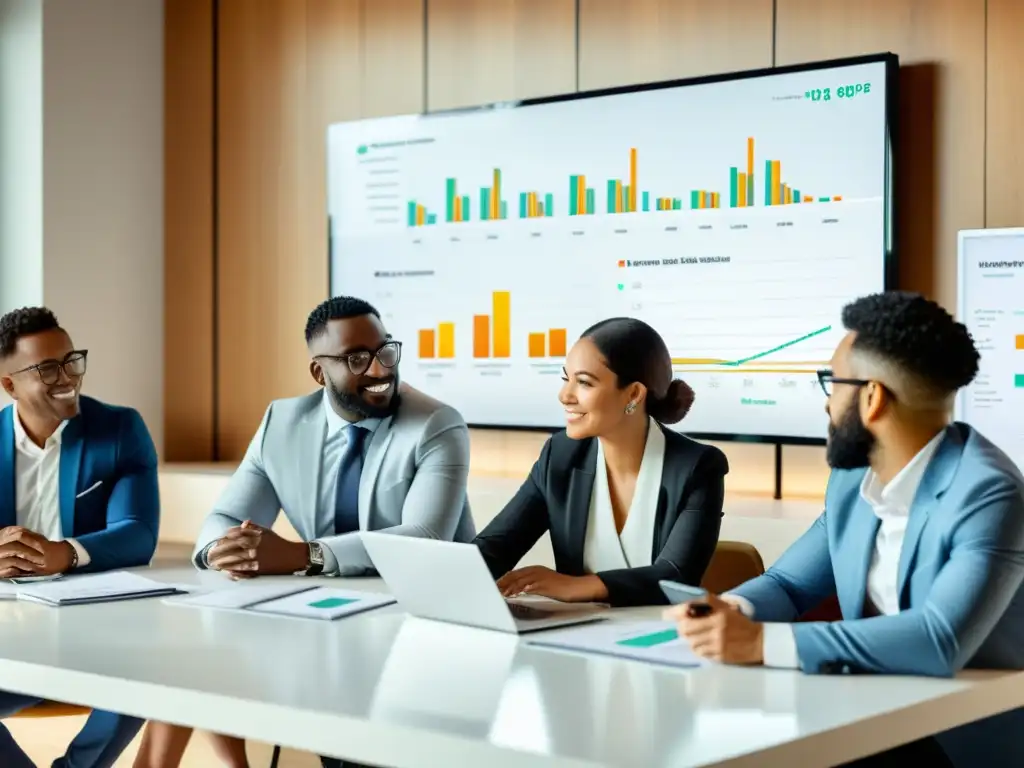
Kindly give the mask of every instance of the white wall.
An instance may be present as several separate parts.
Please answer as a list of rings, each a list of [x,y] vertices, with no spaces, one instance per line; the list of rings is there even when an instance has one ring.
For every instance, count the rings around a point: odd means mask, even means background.
[[[29,244],[37,231],[41,247],[39,290],[33,291],[28,278],[0,290],[0,309],[41,302],[53,309],[78,346],[90,350],[90,367],[83,390],[101,399],[139,409],[159,449],[162,445],[163,335],[163,0],[0,0],[0,5],[27,18],[33,5],[41,40],[41,61],[25,51],[31,46],[3,43],[4,79],[8,60],[35,81],[34,86],[21,83],[9,93],[27,104],[37,98],[41,117],[36,130],[41,169],[41,215],[38,223],[28,222],[19,238]],[[19,267],[0,233],[0,277]],[[29,203],[4,196],[0,201],[0,218],[15,216]],[[11,147],[15,152],[33,149],[26,127]],[[23,188],[6,163],[0,167],[3,184]],[[10,112],[7,89],[0,100],[0,116]]]

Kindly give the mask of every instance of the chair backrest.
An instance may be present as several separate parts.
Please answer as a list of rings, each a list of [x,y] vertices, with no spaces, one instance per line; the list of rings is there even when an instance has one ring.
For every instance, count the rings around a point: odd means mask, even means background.
[[[11,716],[21,718],[43,718],[87,715],[91,713],[91,709],[87,707],[82,706],[51,701],[45,701],[33,706],[22,710]]]
[[[763,561],[759,552],[754,546],[746,542],[734,541],[719,541],[712,559],[705,573],[701,586],[714,594],[720,594],[728,591],[751,579],[763,574],[765,570]]]

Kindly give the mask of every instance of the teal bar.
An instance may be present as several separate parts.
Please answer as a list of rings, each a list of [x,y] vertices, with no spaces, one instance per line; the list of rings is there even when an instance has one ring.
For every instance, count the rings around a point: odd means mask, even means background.
[[[765,164],[765,170],[766,174],[765,181],[765,205],[768,206],[772,205],[771,161],[767,160]]]
[[[748,207],[754,207],[754,193],[755,187],[754,180],[754,176],[752,173],[747,180],[747,186],[748,186],[746,199]]]
[[[680,210],[682,207],[682,201],[676,197],[672,202],[672,210]]]
[[[730,169],[730,207],[738,207],[738,170],[735,166]]]
[[[819,197],[819,202],[829,202],[830,200],[830,198],[826,196],[827,197]]]
[[[499,215],[501,219],[507,219],[507,206],[505,201],[500,201]]]
[[[544,211],[545,217],[549,217],[553,215],[553,194],[549,193],[545,194]]]
[[[416,226],[416,204],[413,200],[408,203],[408,227]]]
[[[698,209],[700,206],[700,192],[696,190],[691,192],[691,200],[690,205],[691,209]]]
[[[592,188],[586,188],[586,197],[585,201],[586,207],[586,213],[591,214],[596,211],[595,202],[595,190]]]
[[[527,218],[528,216],[527,206],[528,202],[528,196],[526,192],[521,192],[519,198],[519,218]]]
[[[1024,374],[1015,374],[1015,388],[1024,388]]]
[[[570,178],[569,205],[569,215],[579,215],[578,206],[578,176],[572,175]]]
[[[455,201],[456,181],[453,177],[446,180],[446,221],[451,222],[455,221],[455,207],[454,203]]]
[[[799,190],[792,190],[793,203],[798,203],[802,202],[801,196]]]
[[[426,225],[432,225],[436,223],[436,214],[430,213],[432,214],[427,214],[426,219]]]
[[[616,213],[616,188],[617,184],[615,180],[609,179],[607,183],[607,213]]]
[[[642,194],[642,210],[646,212],[649,211],[649,192],[645,190]]]
[[[461,211],[462,221],[470,221],[470,199],[468,195],[466,195],[462,197]]]

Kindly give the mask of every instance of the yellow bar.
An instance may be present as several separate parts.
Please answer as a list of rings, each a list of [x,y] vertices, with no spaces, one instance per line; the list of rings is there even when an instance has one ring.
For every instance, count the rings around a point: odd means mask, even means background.
[[[450,322],[438,323],[438,357],[448,359],[455,357],[455,324]]]
[[[423,359],[431,359],[435,357],[435,331],[432,329],[421,329],[419,332],[419,357]]]
[[[425,222],[425,209],[422,205],[417,205],[416,212],[416,226],[423,226]]]
[[[842,196],[833,196],[832,200],[835,201],[840,201],[843,199]]]
[[[1017,335],[1015,338],[1015,346],[1016,350],[1024,350],[1024,335]]]
[[[581,174],[578,178],[577,186],[578,192],[577,211],[581,213],[588,213],[586,202],[586,176]]]
[[[737,187],[738,197],[737,201],[738,207],[746,207],[747,205],[746,197],[747,185],[747,174],[743,173],[738,173]]]
[[[792,190],[787,186],[789,185],[784,185],[784,204],[790,204],[793,202],[792,197]]]
[[[720,208],[720,193],[712,193],[712,208]]]
[[[492,295],[493,339],[493,357],[498,358],[510,358],[511,346],[510,305],[510,292],[504,291],[495,291]]]
[[[530,333],[528,336],[528,354],[530,358],[543,358],[545,355],[545,333]]]
[[[637,188],[637,150],[635,147],[630,149],[630,168],[629,191],[629,198],[627,202],[627,210],[630,212],[636,212],[637,208],[636,202]]]
[[[489,357],[490,343],[490,317],[487,315],[475,315],[473,319],[474,320],[473,341],[473,354],[474,358],[485,358]]]
[[[749,137],[747,141],[747,176],[748,178],[754,174],[754,137]]]
[[[774,159],[771,163],[771,198],[773,206],[781,204],[780,196],[781,162]]]
[[[497,220],[500,216],[500,169],[494,169],[493,174],[493,182],[491,194],[491,212],[490,219]]]
[[[617,180],[615,182],[615,195],[614,212],[619,213],[624,211],[622,204],[622,185],[621,181]]]
[[[454,207],[453,216],[455,222],[461,222],[461,196],[455,196],[453,203]]]
[[[552,357],[565,357],[567,349],[567,336],[566,329],[549,329],[548,336],[549,355]]]
[[[813,196],[807,195],[806,194],[803,198],[803,202],[807,203],[809,202],[813,202],[814,200]]]

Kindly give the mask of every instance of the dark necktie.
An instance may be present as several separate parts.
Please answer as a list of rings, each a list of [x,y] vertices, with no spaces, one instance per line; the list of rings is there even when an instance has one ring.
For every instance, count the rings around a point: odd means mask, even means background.
[[[359,484],[363,462],[362,442],[369,431],[351,423],[346,428],[347,443],[339,464],[336,490],[335,509],[335,535],[359,530],[359,515],[358,508]]]

